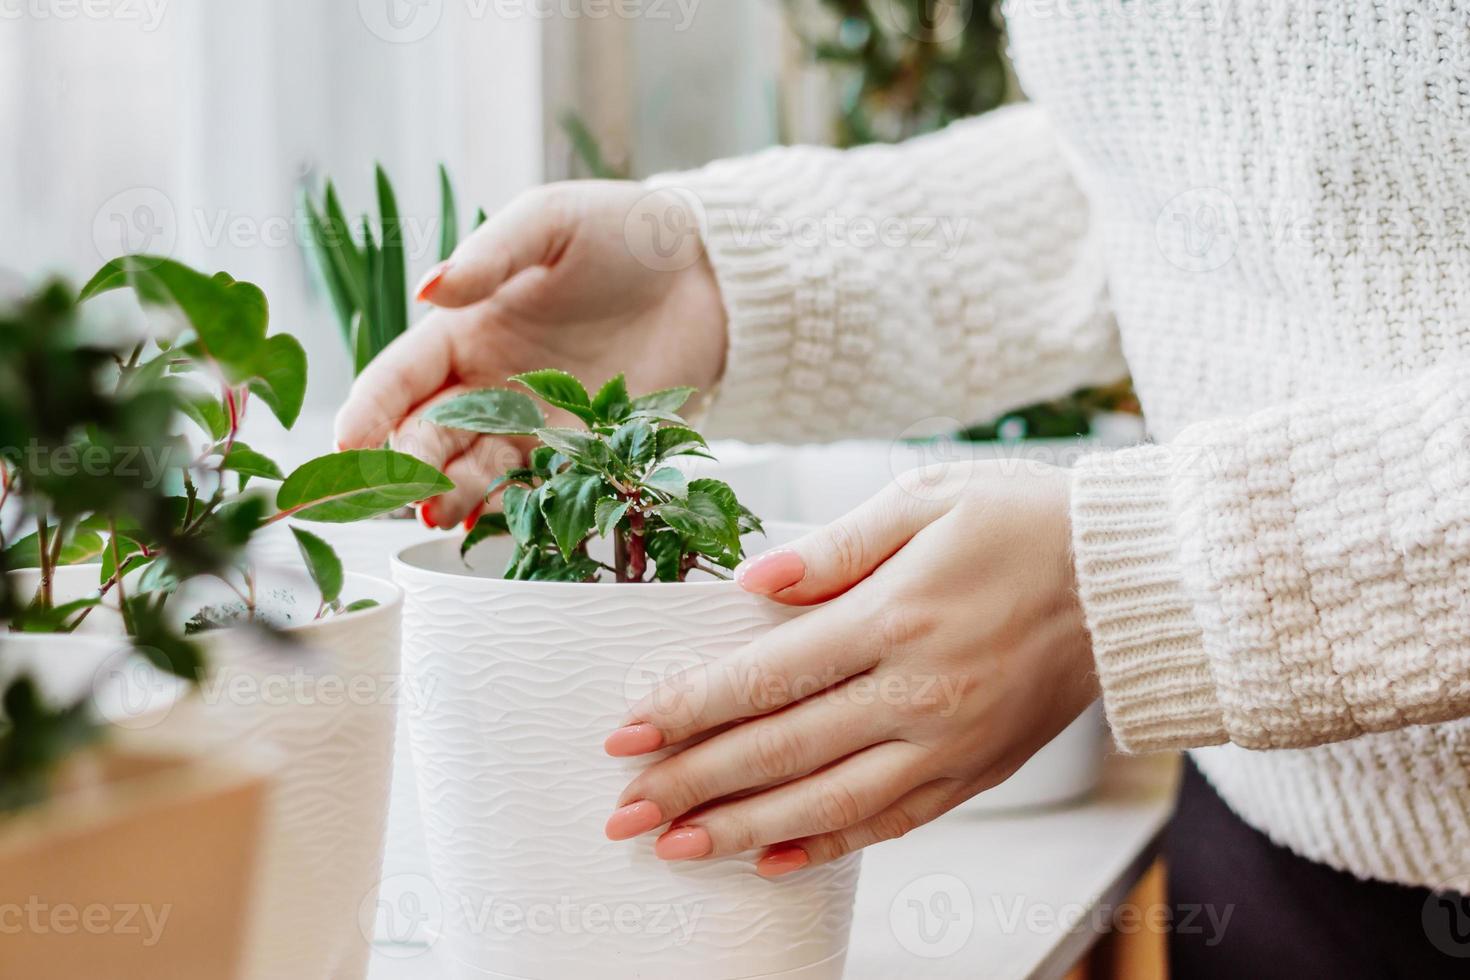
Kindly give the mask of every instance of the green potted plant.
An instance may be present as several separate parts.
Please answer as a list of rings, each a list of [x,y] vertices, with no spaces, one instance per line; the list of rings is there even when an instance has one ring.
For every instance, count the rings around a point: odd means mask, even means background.
[[[82,335],[74,294],[57,282],[14,304],[0,306],[0,545],[0,621],[13,629],[0,635],[0,882],[0,905],[28,911],[6,937],[6,971],[43,980],[105,975],[238,977],[266,792],[266,778],[227,752],[197,753],[132,744],[107,722],[102,679],[117,660],[121,640],[76,636],[73,631],[96,606],[97,596],[54,602],[52,576],[60,561],[93,558],[103,549],[95,517],[143,525],[168,508],[165,492],[120,464],[128,456],[167,445],[154,425],[167,419],[171,396],[151,379],[133,376],[118,384],[103,383],[102,373],[128,353]],[[138,599],[134,642],[159,666],[190,679],[198,677],[203,653]],[[51,910],[99,909],[110,915],[122,907],[143,910],[138,929],[51,929]],[[229,546],[200,538],[194,558],[201,565],[220,568],[231,558]],[[40,581],[8,570],[15,565],[41,565]]]
[[[523,391],[484,390],[446,400],[427,413],[433,423],[481,433],[529,436],[537,442],[526,463],[487,489],[500,497],[502,512],[482,518],[464,540],[445,539],[405,549],[394,568],[405,593],[405,663],[410,679],[434,686],[435,697],[409,714],[435,887],[444,913],[438,953],[467,974],[555,979],[678,976],[840,978],[857,875],[856,856],[774,886],[758,877],[749,857],[667,866],[655,858],[648,838],[611,846],[603,835],[607,811],[640,761],[608,759],[601,736],[624,722],[630,707],[669,672],[725,656],[802,611],[754,597],[726,578],[761,525],[725,482],[688,477],[680,462],[709,455],[705,441],[678,413],[694,391],[684,388],[634,396],[619,376],[591,394],[572,376],[548,369],[513,379],[545,403],[577,419],[576,427],[549,426],[538,404]],[[497,903],[524,910],[557,907],[559,903],[648,915],[659,908],[659,921],[596,934],[563,922],[546,929],[486,929],[473,913]],[[775,544],[793,535],[795,529],[771,528]]]
[[[300,204],[306,236],[305,254],[312,277],[329,302],[343,343],[352,361],[354,375],[362,372],[388,344],[412,327],[415,305],[408,291],[408,269],[419,257],[411,253],[420,237],[400,208],[397,192],[387,172],[380,166],[375,169],[376,215],[364,214],[351,221],[335,184],[329,179],[319,195],[304,189]],[[320,530],[350,571],[387,578],[390,557],[403,547],[435,536],[432,530],[419,524],[411,508],[401,508],[370,524]],[[459,242],[462,225],[456,191],[446,166],[438,169],[440,206],[436,217],[437,233],[422,236],[425,245],[433,241],[439,260],[447,259]],[[256,543],[257,554],[275,562],[295,552],[295,542],[283,526],[263,534]],[[483,209],[475,211],[472,228],[487,220]]]
[[[113,720],[198,746],[262,745],[289,759],[271,799],[261,851],[262,882],[252,916],[246,977],[362,976],[369,951],[355,921],[359,903],[377,881],[391,759],[400,592],[387,582],[346,573],[326,541],[298,527],[293,535],[301,557],[294,567],[255,565],[241,557],[258,531],[293,520],[338,523],[367,519],[451,488],[442,474],[410,457],[384,450],[330,454],[288,472],[238,439],[249,403],[262,401],[285,427],[295,423],[305,392],[307,363],[294,337],[269,333],[266,298],[255,286],[158,258],[128,257],[106,265],[80,293],[83,300],[124,287],[180,333],[138,340],[104,358],[89,348],[62,343],[59,356],[89,356],[88,385],[59,402],[51,377],[29,368],[18,382],[21,421],[7,435],[11,508],[37,529],[29,537],[5,542],[9,565],[35,565],[8,575],[9,586],[27,595],[11,628],[49,631],[59,640],[78,634],[132,636],[141,658],[200,685],[191,695],[149,673],[147,706]],[[98,445],[114,451],[91,469],[65,475],[56,464],[58,450],[90,459]],[[68,416],[91,397],[117,431]]]

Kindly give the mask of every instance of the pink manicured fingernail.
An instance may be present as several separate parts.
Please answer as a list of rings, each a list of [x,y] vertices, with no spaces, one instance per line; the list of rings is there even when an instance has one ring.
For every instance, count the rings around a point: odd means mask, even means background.
[[[665,822],[658,805],[646,799],[618,808],[606,822],[605,833],[610,840],[619,841],[630,839],[651,831]]]
[[[806,567],[800,555],[788,548],[765,553],[741,564],[735,571],[736,581],[747,591],[758,594],[769,595],[781,591],[798,583],[806,576]]]
[[[663,746],[664,740],[662,732],[651,724],[639,723],[620,728],[607,737],[603,746],[608,755],[616,757],[629,757],[643,755],[657,750]]]
[[[804,849],[794,846],[773,848],[757,862],[756,871],[760,876],[769,878],[778,877],[801,869],[810,863],[810,857]]]
[[[702,857],[709,854],[713,848],[712,840],[706,830],[696,827],[685,827],[668,831],[658,839],[655,845],[655,853],[658,858],[668,861],[688,860]]]
[[[446,260],[433,267],[423,278],[415,291],[416,299],[421,302],[429,300],[433,292],[448,273],[453,267],[453,262]]]

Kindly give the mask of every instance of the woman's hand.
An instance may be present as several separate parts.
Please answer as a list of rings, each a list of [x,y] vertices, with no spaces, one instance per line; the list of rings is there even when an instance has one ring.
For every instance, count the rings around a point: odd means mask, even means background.
[[[607,751],[614,756],[640,756],[740,720],[735,726],[651,766],[629,784],[607,825],[608,837],[621,841],[673,823],[657,841],[656,853],[667,861],[711,857],[766,847],[756,868],[768,877],[822,864],[879,841],[896,838],[1008,777],[1098,696],[1088,636],[1075,592],[1069,529],[1069,476],[1060,469],[1014,476],[997,462],[945,466],[914,472],[841,520],[790,545],[747,561],[736,574],[743,588],[789,604],[829,603],[778,628],[733,657],[676,676],[635,707],[629,724],[607,738]]]
[[[568,370],[596,385],[627,368],[629,387],[638,392],[680,385],[708,389],[722,373],[726,342],[725,314],[719,289],[701,243],[694,210],[682,195],[625,182],[587,181],[543,187],[521,195],[463,242],[448,261],[429,271],[417,295],[439,308],[388,347],[359,377],[337,419],[337,444],[346,449],[381,446],[386,440],[446,472],[457,489],[422,506],[424,521],[445,529],[475,514],[490,481],[522,460],[524,447],[514,441],[443,429],[421,421],[417,415],[434,402],[465,390],[502,385],[517,372],[552,367]]]

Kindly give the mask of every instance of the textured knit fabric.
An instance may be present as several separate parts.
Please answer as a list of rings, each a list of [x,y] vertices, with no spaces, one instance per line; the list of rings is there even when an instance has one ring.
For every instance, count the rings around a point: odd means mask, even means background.
[[[1470,3],[1342,0],[1016,0],[1007,11],[1014,53],[1032,104],[1003,110],[905,145],[846,152],[785,148],[662,180],[688,189],[707,211],[706,242],[730,312],[731,352],[711,428],[751,438],[887,437],[947,418],[969,421],[1123,373],[1125,352],[1158,444],[1084,460],[1075,474],[1073,529],[1079,585],[1117,741],[1135,751],[1202,747],[1195,760],[1237,814],[1298,853],[1363,876],[1434,887],[1470,874],[1470,426]]]

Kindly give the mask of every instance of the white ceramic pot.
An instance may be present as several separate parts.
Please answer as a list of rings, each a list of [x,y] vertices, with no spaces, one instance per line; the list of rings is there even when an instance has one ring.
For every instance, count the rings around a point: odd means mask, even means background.
[[[384,879],[407,875],[429,875],[429,861],[418,803],[417,790],[405,712],[407,701],[400,705],[394,750],[393,770],[383,867]],[[392,560],[398,552],[414,544],[449,537],[447,532],[426,527],[417,519],[384,518],[345,525],[302,523],[304,529],[323,538],[333,547],[348,572],[392,580]],[[301,561],[297,543],[285,522],[265,529],[251,543],[252,558],[261,563],[292,565]],[[394,937],[386,932],[378,937],[379,943],[394,944]],[[415,692],[405,688],[407,698]]]
[[[652,835],[620,844],[607,841],[602,830],[618,794],[647,760],[614,760],[603,753],[602,740],[658,681],[698,662],[716,661],[802,611],[753,597],[728,582],[630,585],[508,582],[498,577],[508,555],[504,541],[487,542],[464,565],[452,540],[419,545],[400,554],[394,573],[405,590],[405,667],[416,687],[431,692],[427,709],[409,717],[433,872],[434,894],[413,896],[413,908],[442,911],[435,952],[459,977],[528,980],[727,980],[768,977],[838,980],[842,974],[859,865],[856,855],[776,882],[755,875],[752,855],[706,862],[664,863],[652,855]]]
[[[387,581],[347,574],[343,594],[345,600],[374,599],[378,608],[314,622],[319,596],[303,569],[259,567],[256,587],[261,611],[287,627],[284,637],[238,628],[198,635],[211,664],[211,674],[198,693],[181,698],[178,684],[142,671],[139,659],[108,667],[108,690],[122,673],[130,693],[122,710],[110,713],[113,722],[159,739],[205,749],[250,745],[272,752],[279,762],[262,842],[244,975],[247,980],[362,980],[372,946],[359,926],[359,908],[375,902],[384,840],[397,703],[404,697],[398,661],[402,592]],[[234,595],[221,584],[208,580],[185,587],[169,607],[181,619],[204,604],[233,602]],[[58,601],[85,596],[97,588],[98,566],[76,566],[60,569],[53,585]],[[116,611],[98,610],[84,625],[89,634],[117,633],[121,625]]]

